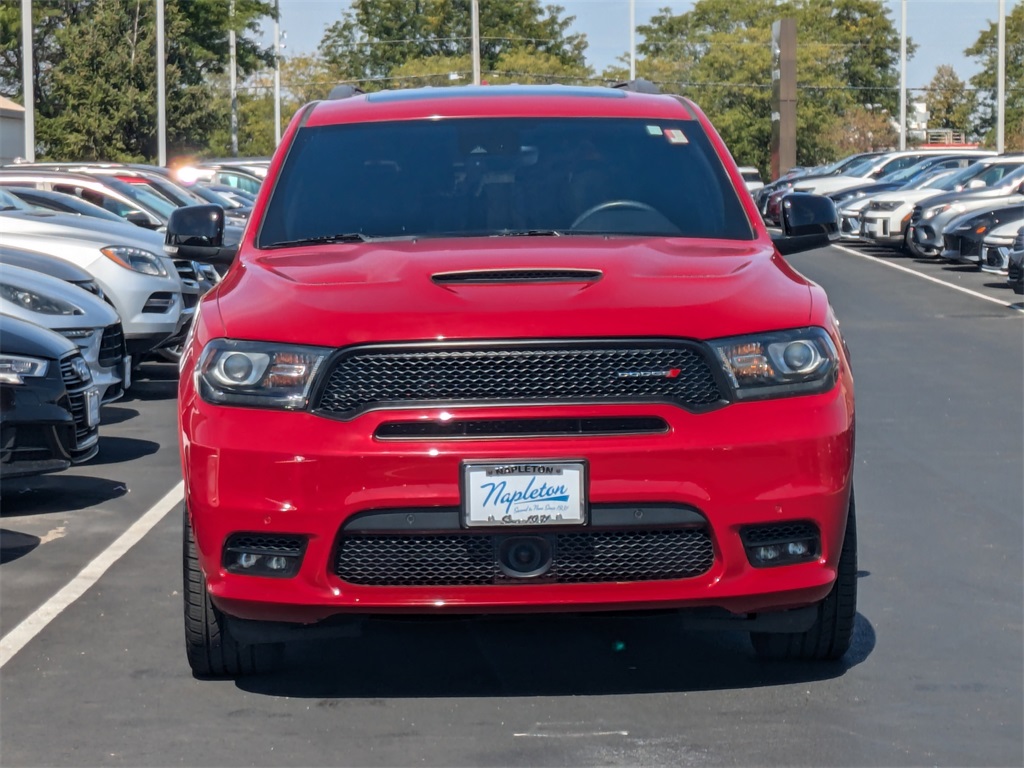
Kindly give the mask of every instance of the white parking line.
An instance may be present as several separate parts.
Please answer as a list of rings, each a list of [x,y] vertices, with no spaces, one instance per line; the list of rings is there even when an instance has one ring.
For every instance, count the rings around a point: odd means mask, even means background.
[[[910,268],[884,260],[868,254],[840,245],[832,243],[832,247],[847,253],[864,258],[923,279],[999,305],[1008,308],[1021,311],[1022,307],[1018,304],[1007,303],[999,299],[948,282],[925,274]]]
[[[0,640],[0,669],[66,608],[82,596],[90,587],[96,583],[111,566],[135,545],[183,499],[183,481],[181,481],[132,525],[114,542],[91,562],[70,582]]]

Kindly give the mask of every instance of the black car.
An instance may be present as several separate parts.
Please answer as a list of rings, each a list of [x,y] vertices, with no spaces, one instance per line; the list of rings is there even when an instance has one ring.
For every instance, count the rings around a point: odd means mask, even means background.
[[[0,315],[0,476],[3,480],[58,471],[93,458],[98,453],[99,391],[93,385],[89,367],[76,346],[63,336],[31,323],[5,315]]]
[[[1013,289],[1016,294],[1024,294],[1024,225],[1019,229],[1011,248],[1009,258],[1007,282]]]
[[[983,256],[983,243],[985,238],[993,229],[1024,218],[1024,205],[1009,205],[1005,204],[968,213],[950,223],[943,232],[943,250],[939,256],[950,261],[963,261],[981,264]]]

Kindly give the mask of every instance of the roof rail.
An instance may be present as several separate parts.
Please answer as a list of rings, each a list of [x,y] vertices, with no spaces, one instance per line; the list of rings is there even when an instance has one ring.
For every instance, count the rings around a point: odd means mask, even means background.
[[[648,80],[641,78],[615,83],[610,87],[627,90],[639,93],[656,94],[662,94],[661,89],[654,83]]]
[[[365,92],[356,86],[348,84],[334,86],[327,97],[328,100],[337,100],[349,98],[353,96],[365,94]]]

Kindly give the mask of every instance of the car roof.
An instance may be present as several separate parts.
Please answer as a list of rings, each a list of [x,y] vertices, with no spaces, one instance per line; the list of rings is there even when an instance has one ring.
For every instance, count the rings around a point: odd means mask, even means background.
[[[660,119],[691,120],[696,118],[696,112],[688,100],[675,95],[643,93],[616,88],[588,86],[540,85],[510,85],[506,86],[478,86],[430,87],[359,94],[347,98],[314,102],[302,119],[304,124],[313,127],[343,123],[411,119],[439,116],[462,117],[622,117]]]

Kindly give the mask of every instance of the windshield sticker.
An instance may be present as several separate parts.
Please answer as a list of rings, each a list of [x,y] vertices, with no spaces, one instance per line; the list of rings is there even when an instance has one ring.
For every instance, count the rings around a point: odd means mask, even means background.
[[[662,130],[659,126],[655,125],[647,125],[646,128],[648,134],[654,136],[658,136],[662,135]]]
[[[688,140],[682,130],[678,129],[665,129],[664,134],[671,144],[687,144]]]

